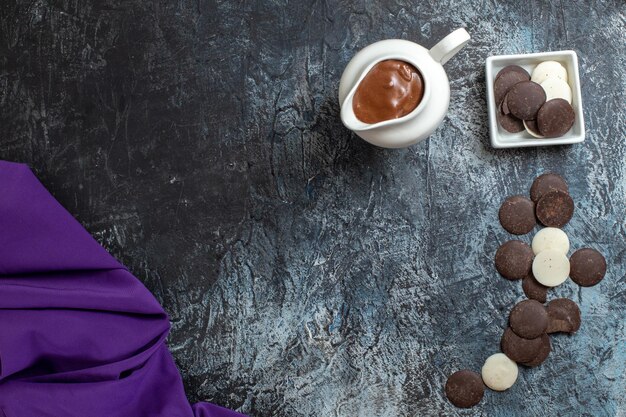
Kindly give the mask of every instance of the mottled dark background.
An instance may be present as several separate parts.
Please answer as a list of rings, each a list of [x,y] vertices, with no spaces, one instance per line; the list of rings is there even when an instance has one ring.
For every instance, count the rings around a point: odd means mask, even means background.
[[[207,400],[257,416],[428,416],[433,415],[626,416],[626,109],[626,2],[616,1],[331,1],[247,1],[1,0],[0,15],[0,158],[28,163],[54,195],[105,246],[143,281],[170,313],[173,327],[169,343],[182,373],[190,401]],[[604,252],[610,269],[601,285],[582,290],[568,281],[551,295],[571,297],[582,307],[583,323],[578,335],[553,337],[553,353],[543,367],[521,370],[517,384],[506,393],[488,392],[480,405],[469,412],[454,409],[441,392],[447,375],[460,368],[480,369],[485,358],[496,351],[509,308],[522,297],[521,285],[501,279],[492,266],[494,251],[509,235],[497,225],[497,208],[506,195],[526,192],[534,176],[549,168],[565,175],[576,203],[575,217],[566,228],[574,249],[589,245]],[[368,145],[343,128],[338,117],[337,86],[343,68],[358,49],[383,38],[405,38],[429,46],[460,25],[468,28],[472,42],[446,65],[452,89],[449,117],[429,140],[405,150],[386,151]],[[497,151],[489,147],[485,97],[484,60],[491,54],[575,49],[579,55],[587,140],[575,146]]]

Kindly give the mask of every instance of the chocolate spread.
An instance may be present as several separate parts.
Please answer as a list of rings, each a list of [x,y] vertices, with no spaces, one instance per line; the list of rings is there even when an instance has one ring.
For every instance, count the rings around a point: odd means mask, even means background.
[[[414,66],[404,61],[398,60],[386,60],[378,63],[369,71],[358,86],[353,98],[353,110],[356,116],[360,121],[371,124],[402,117],[413,111],[419,104],[423,96],[424,88],[422,76]]]

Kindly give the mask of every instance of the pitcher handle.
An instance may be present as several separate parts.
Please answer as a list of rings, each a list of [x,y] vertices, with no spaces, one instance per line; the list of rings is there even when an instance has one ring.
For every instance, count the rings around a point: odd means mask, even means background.
[[[459,28],[449,34],[445,37],[433,47],[431,48],[429,52],[433,59],[443,65],[461,49],[465,46],[470,39],[469,33],[463,28]]]

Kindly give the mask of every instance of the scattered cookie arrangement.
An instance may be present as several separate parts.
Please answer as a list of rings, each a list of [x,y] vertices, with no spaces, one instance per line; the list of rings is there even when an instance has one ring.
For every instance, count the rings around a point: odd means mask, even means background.
[[[504,229],[515,235],[522,235],[530,232],[539,221],[545,227],[535,234],[530,245],[518,240],[510,240],[501,245],[495,255],[495,266],[500,275],[509,280],[522,280],[522,290],[528,298],[516,304],[509,314],[509,325],[501,339],[501,353],[494,354],[485,361],[480,374],[469,370],[457,371],[448,378],[445,388],[446,397],[457,407],[468,408],[478,404],[483,397],[485,385],[495,391],[504,391],[514,385],[518,375],[518,364],[528,367],[538,366],[546,360],[551,351],[550,333],[574,333],[581,327],[581,311],[574,301],[566,298],[556,298],[546,304],[548,290],[563,283],[569,277],[577,284],[584,287],[596,285],[604,278],[607,266],[604,257],[596,250],[589,248],[578,249],[568,260],[570,244],[567,234],[560,229],[571,220],[574,210],[574,204],[565,181],[556,173],[544,173],[535,179],[530,190],[530,198],[520,195],[507,198],[499,209],[499,220]]]
[[[516,133],[524,131],[537,138],[554,138],[562,136],[570,130],[574,123],[575,113],[571,105],[572,99],[572,90],[568,83],[568,72],[558,61],[544,61],[536,66],[531,75],[522,67],[515,65],[509,65],[499,71],[494,82],[494,97],[497,108],[497,119],[502,128],[511,133]]]

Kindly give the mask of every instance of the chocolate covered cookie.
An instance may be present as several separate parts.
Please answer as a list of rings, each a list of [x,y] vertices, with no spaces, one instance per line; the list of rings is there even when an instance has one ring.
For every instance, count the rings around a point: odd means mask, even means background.
[[[550,227],[562,227],[570,221],[573,215],[574,209],[574,202],[568,193],[561,191],[550,191],[542,196],[536,204],[536,216],[543,225]]]
[[[574,301],[566,298],[559,298],[551,301],[547,304],[546,308],[548,315],[549,321],[547,329],[547,333],[553,333],[560,332],[571,333],[575,332],[580,328],[581,320],[581,316],[580,309]]]
[[[537,127],[541,135],[545,136],[547,138],[553,138],[562,136],[570,130],[574,123],[575,117],[575,113],[571,105],[565,100],[561,98],[557,98],[548,101],[543,104],[536,114]]]
[[[501,348],[503,353],[512,360],[519,363],[530,362],[537,357],[541,349],[542,342],[540,337],[532,339],[526,339],[519,336],[509,327],[505,331],[501,340]]]
[[[494,97],[496,106],[499,106],[507,93],[512,87],[518,83],[529,80],[531,78],[526,74],[524,74],[517,71],[509,71],[504,73],[503,73],[497,77],[494,83]]]
[[[533,257],[533,252],[529,245],[523,242],[516,240],[511,240],[501,245],[497,251],[495,257],[495,266],[499,273],[504,277],[510,280],[522,279],[530,273],[532,267]]]
[[[516,133],[520,132],[524,130],[524,126],[522,121],[510,114],[504,114],[502,110],[499,110],[496,116],[499,124],[501,125],[503,129],[510,133]]]
[[[530,300],[526,299],[516,304],[511,311],[509,317],[509,326],[517,335],[526,339],[533,339],[538,337],[545,333],[548,325],[548,315],[544,305],[535,300]]]
[[[534,228],[536,224],[534,204],[531,200],[523,196],[517,195],[508,198],[504,201],[499,210],[499,220],[503,228],[509,232],[516,235],[522,235],[528,233]]]
[[[602,254],[595,250],[590,248],[584,248],[575,252],[570,258],[570,278],[579,285],[584,287],[588,287],[596,285],[604,278],[607,267],[606,261]]]
[[[522,288],[526,296],[530,299],[536,300],[541,303],[545,303],[547,298],[547,294],[549,287],[543,285],[538,282],[531,273],[523,278],[522,284]]]
[[[551,351],[551,347],[550,338],[548,334],[544,334],[540,337],[541,341],[541,344],[538,352],[534,359],[528,362],[521,363],[523,365],[529,367],[535,367],[539,365],[545,361],[549,355]]]
[[[530,191],[530,196],[532,201],[536,202],[547,193],[551,191],[562,191],[568,194],[568,185],[562,177],[555,173],[551,172],[547,172],[538,176],[533,182]]]
[[[449,376],[445,386],[445,393],[450,402],[457,407],[464,408],[469,408],[479,403],[483,397],[484,393],[484,385],[481,377],[478,373],[468,370],[460,370]]]
[[[510,71],[511,71],[517,72],[525,76],[527,80],[530,80],[530,74],[523,68],[517,65],[508,65],[500,70],[496,76],[496,80],[502,75]]]
[[[508,108],[513,115],[519,119],[526,120],[536,119],[539,110],[545,102],[546,96],[544,89],[537,83],[530,81],[524,81],[516,84],[508,91],[507,98],[507,102]],[[541,130],[541,126],[538,124],[541,134],[545,134]]]

